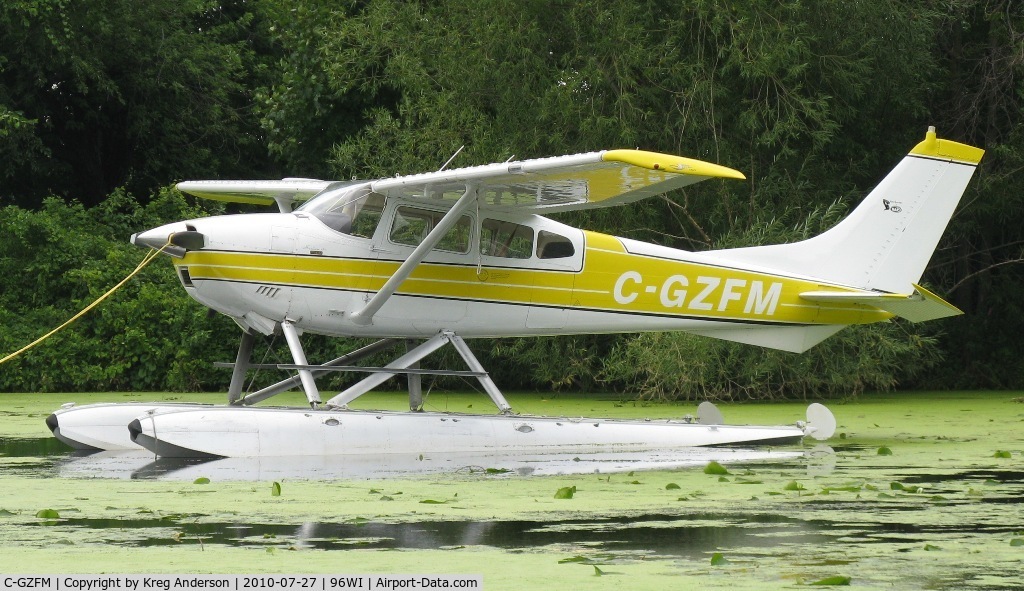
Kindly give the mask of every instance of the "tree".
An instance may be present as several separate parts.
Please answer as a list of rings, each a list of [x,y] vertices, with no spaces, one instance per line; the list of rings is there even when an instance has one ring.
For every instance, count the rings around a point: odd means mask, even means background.
[[[49,194],[77,198],[87,205],[96,204],[116,187],[125,186],[142,195],[183,176],[205,177],[252,172],[266,162],[255,115],[249,105],[260,69],[248,31],[254,19],[244,2],[212,3],[206,0],[135,2],[127,0],[102,1],[24,0],[2,3],[0,13],[0,154],[18,156],[7,159],[0,175],[0,203],[14,203],[34,207]]]
[[[954,137],[987,149],[975,183],[969,190],[949,234],[933,261],[927,276],[938,285],[946,286],[952,302],[965,311],[966,317],[946,322],[949,358],[957,360],[922,383],[929,386],[937,383],[950,387],[1019,387],[1024,381],[1024,362],[1019,353],[1019,335],[1024,329],[1024,306],[1017,294],[1024,281],[1024,197],[1020,190],[1020,172],[1024,167],[1024,31],[1024,4],[1007,0],[949,0],[931,3],[941,10],[936,26],[933,51],[943,74],[929,101],[931,111],[937,114],[938,125]]]

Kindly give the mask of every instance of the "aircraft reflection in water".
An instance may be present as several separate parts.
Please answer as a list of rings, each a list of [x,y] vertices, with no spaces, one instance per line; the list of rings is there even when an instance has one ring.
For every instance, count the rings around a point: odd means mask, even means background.
[[[702,467],[713,461],[726,465],[783,462],[807,466],[808,472],[817,475],[829,473],[834,465],[833,451],[828,446],[821,445],[811,450],[691,447],[678,449],[635,452],[610,452],[574,455],[562,454],[490,454],[486,455],[427,453],[415,456],[396,454],[378,454],[334,456],[271,456],[236,458],[154,458],[152,453],[144,450],[112,452],[108,451],[72,456],[57,462],[57,473],[63,477],[127,479],[150,479],[191,482],[202,476],[217,481],[255,481],[357,479],[369,479],[454,472],[477,473],[497,477],[504,474],[524,476],[591,474],[612,474],[643,470],[668,470],[690,467]]]
[[[194,181],[178,184],[181,190],[201,197],[278,206],[280,213],[217,216],[173,223],[137,234],[131,241],[170,255],[185,291],[199,302],[232,318],[243,330],[226,406],[96,405],[58,410],[48,421],[55,435],[75,445],[97,449],[145,447],[164,457],[322,456],[424,452],[507,454],[637,452],[684,447],[795,441],[806,435],[829,438],[836,423],[826,408],[812,404],[805,421],[790,427],[725,426],[714,413],[697,422],[588,420],[517,416],[463,338],[650,331],[677,331],[802,353],[848,325],[887,321],[897,316],[916,323],[961,313],[918,282],[984,151],[937,137],[933,128],[845,220],[818,236],[796,243],[700,252],[691,252],[575,229],[540,214],[625,205],[709,179],[744,179],[740,172],[714,164],[651,152],[619,150],[505,163],[367,181],[337,182],[296,179],[277,181]],[[499,415],[454,415],[422,411],[421,376],[440,373],[475,378],[497,407]],[[256,335],[283,334],[295,363],[272,366],[296,374],[256,393],[242,392],[247,370],[264,367],[249,361]],[[349,403],[398,374],[409,376],[410,413],[350,411]],[[348,355],[317,365],[308,362],[300,340],[304,333],[380,339]],[[334,371],[360,371],[369,376],[324,401],[315,379]],[[467,364],[467,371],[425,370],[418,363],[449,343]],[[299,386],[309,402],[309,409],[251,408],[253,404]],[[420,341],[381,369],[352,365],[371,354],[408,345],[409,340]]]

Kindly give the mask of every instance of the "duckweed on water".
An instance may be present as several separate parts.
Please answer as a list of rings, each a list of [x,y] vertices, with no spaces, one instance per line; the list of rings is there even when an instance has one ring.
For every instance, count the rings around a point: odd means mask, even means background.
[[[705,589],[780,589],[845,576],[856,589],[1012,589],[1019,585],[1019,568],[1024,555],[1024,464],[1024,406],[1010,401],[1020,393],[932,393],[866,397],[858,403],[831,405],[846,437],[831,442],[836,451],[768,464],[728,465],[727,481],[707,477],[701,467],[634,474],[580,474],[571,479],[582,493],[567,502],[551,494],[566,485],[564,476],[532,477],[478,470],[387,479],[273,480],[288,489],[286,498],[267,495],[267,482],[214,480],[214,485],[199,487],[189,481],[164,481],[158,469],[120,480],[59,476],[73,459],[64,451],[26,443],[49,440],[42,419],[70,396],[0,396],[5,411],[21,406],[0,425],[0,438],[25,442],[9,448],[0,443],[0,472],[5,492],[0,518],[0,555],[8,572],[258,572],[481,573],[487,589],[557,588],[668,589],[684,584]],[[683,416],[692,408],[653,404],[641,407],[610,400],[535,399],[508,397],[519,410],[571,416]],[[729,423],[784,424],[801,417],[803,404],[722,406]],[[464,409],[470,397],[443,397],[451,408]],[[36,518],[43,500],[60,518]],[[731,563],[723,567],[708,565],[715,552]],[[878,455],[881,447],[898,450],[898,454]],[[795,491],[784,489],[791,482],[804,487]],[[79,403],[99,401],[75,395]]]

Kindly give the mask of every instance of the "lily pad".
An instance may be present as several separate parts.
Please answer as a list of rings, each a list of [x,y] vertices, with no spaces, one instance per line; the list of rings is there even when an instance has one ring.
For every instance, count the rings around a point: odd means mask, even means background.
[[[569,487],[563,487],[558,489],[554,495],[554,499],[572,499],[577,490],[576,486]]]
[[[811,585],[822,586],[847,586],[851,585],[851,578],[846,576],[832,576],[810,583]]]
[[[730,473],[726,468],[716,461],[711,461],[704,467],[704,473],[711,475],[727,475]]]
[[[806,488],[800,483],[794,480],[786,484],[783,488],[783,490],[790,491],[802,491]]]

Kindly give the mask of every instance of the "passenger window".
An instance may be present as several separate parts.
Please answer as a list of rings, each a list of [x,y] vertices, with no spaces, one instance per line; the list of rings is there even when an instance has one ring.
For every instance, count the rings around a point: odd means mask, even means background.
[[[425,239],[428,234],[440,221],[444,217],[444,213],[407,207],[399,207],[396,212],[390,235],[391,242],[411,246],[417,246]],[[470,237],[472,225],[469,216],[462,216],[456,223],[441,239],[434,250],[461,253],[467,253],[469,249]]]
[[[538,257],[542,259],[550,259],[572,257],[575,253],[575,249],[571,241],[566,237],[550,232],[544,231],[540,231],[538,237]]]
[[[481,255],[520,259],[526,259],[531,257],[533,252],[534,232],[532,228],[515,223],[496,220],[486,219],[481,226]]]

